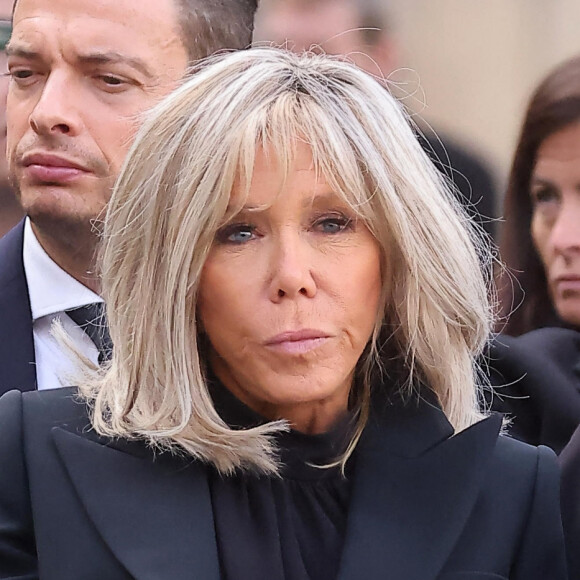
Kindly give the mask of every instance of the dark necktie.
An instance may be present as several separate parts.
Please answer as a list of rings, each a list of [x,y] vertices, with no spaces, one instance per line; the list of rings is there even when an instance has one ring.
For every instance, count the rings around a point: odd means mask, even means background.
[[[99,353],[98,362],[101,364],[106,361],[110,360],[112,352],[112,344],[108,330],[105,316],[103,303],[93,303],[82,307],[66,310],[66,314],[88,335],[97,348]]]

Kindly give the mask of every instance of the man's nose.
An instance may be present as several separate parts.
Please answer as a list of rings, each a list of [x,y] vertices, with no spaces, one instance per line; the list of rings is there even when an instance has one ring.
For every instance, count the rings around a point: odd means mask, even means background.
[[[44,136],[52,136],[63,135],[74,136],[79,133],[81,122],[79,112],[82,105],[80,95],[73,81],[60,71],[53,71],[47,78],[39,98],[29,118],[32,129],[38,134]]]
[[[316,250],[297,234],[283,236],[275,241],[271,253],[271,270],[270,297],[272,301],[277,302],[286,299],[293,299],[300,295],[311,298],[315,297],[317,290],[317,285],[315,279],[315,262],[314,255]]]

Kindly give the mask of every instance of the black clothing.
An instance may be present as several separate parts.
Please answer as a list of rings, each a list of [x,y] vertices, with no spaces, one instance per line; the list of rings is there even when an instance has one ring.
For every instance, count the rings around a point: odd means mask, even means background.
[[[343,546],[336,580],[432,580],[493,579],[530,580],[564,580],[566,576],[558,496],[558,474],[553,453],[545,447],[537,449],[498,434],[501,420],[495,415],[452,437],[453,429],[439,408],[424,399],[413,398],[405,402],[396,400],[374,410],[356,448]],[[198,461],[153,451],[139,441],[112,440],[98,436],[90,429],[85,406],[73,400],[74,390],[65,388],[31,393],[12,392],[0,399],[0,579],[23,580],[130,580],[217,580],[221,577],[209,481],[211,468]]]
[[[445,136],[435,134],[432,130],[424,129],[422,134],[418,136],[420,143],[439,171],[455,185],[457,198],[465,207],[469,215],[484,228],[487,233],[493,237],[496,233],[496,224],[498,213],[496,188],[490,172],[476,156],[456,144]]]
[[[225,478],[212,469],[209,473],[209,485],[214,517],[222,578],[234,580],[335,580],[344,538],[350,487],[348,479],[342,476],[340,467],[321,469],[308,464],[321,465],[332,462],[347,448],[351,426],[350,416],[346,416],[330,432],[319,435],[307,435],[294,431],[279,434],[276,438],[283,466],[281,478],[259,476],[245,473]],[[267,421],[247,407],[216,381],[211,386],[211,394],[218,413],[232,428],[253,427]]]
[[[33,323],[23,259],[24,221],[0,239],[0,395],[13,389],[24,391],[36,389],[35,356],[33,334]]]
[[[108,330],[104,309],[104,303],[92,303],[87,305],[67,310],[66,314],[87,334],[98,350],[98,361],[101,365],[106,361],[110,360],[112,355],[112,344]]]
[[[560,453],[580,423],[580,332],[558,328],[543,328],[515,337],[500,335],[491,343],[488,362],[491,381],[495,388],[489,395],[493,410],[508,414],[513,420],[508,432],[514,437],[533,445],[545,445]]]
[[[569,576],[570,580],[580,580],[580,426],[572,436],[568,444],[561,453],[560,458],[562,469],[561,494],[562,518],[564,527],[567,550]]]

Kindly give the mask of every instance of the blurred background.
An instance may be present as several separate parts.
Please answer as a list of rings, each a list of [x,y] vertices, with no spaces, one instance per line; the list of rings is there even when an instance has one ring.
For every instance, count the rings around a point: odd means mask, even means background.
[[[357,0],[364,17],[364,26],[376,26],[385,30],[384,59],[383,72],[414,96],[405,100],[408,107],[448,141],[471,153],[487,167],[493,177],[497,193],[494,204],[499,212],[511,160],[527,101],[532,90],[553,66],[565,59],[580,52],[580,2],[576,0]],[[337,8],[343,0],[261,0],[255,37],[257,41],[282,41],[286,38],[298,49],[301,42],[318,35],[320,44],[329,52],[335,52],[335,41],[341,25],[348,26],[352,19],[344,14],[337,16]],[[351,51],[362,51],[376,40],[370,39],[351,42]]]

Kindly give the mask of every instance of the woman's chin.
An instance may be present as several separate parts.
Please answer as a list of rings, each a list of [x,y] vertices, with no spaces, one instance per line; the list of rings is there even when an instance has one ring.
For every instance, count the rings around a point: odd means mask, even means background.
[[[562,297],[556,301],[556,308],[559,318],[566,324],[580,329],[580,292],[572,294],[570,293],[566,296]]]

